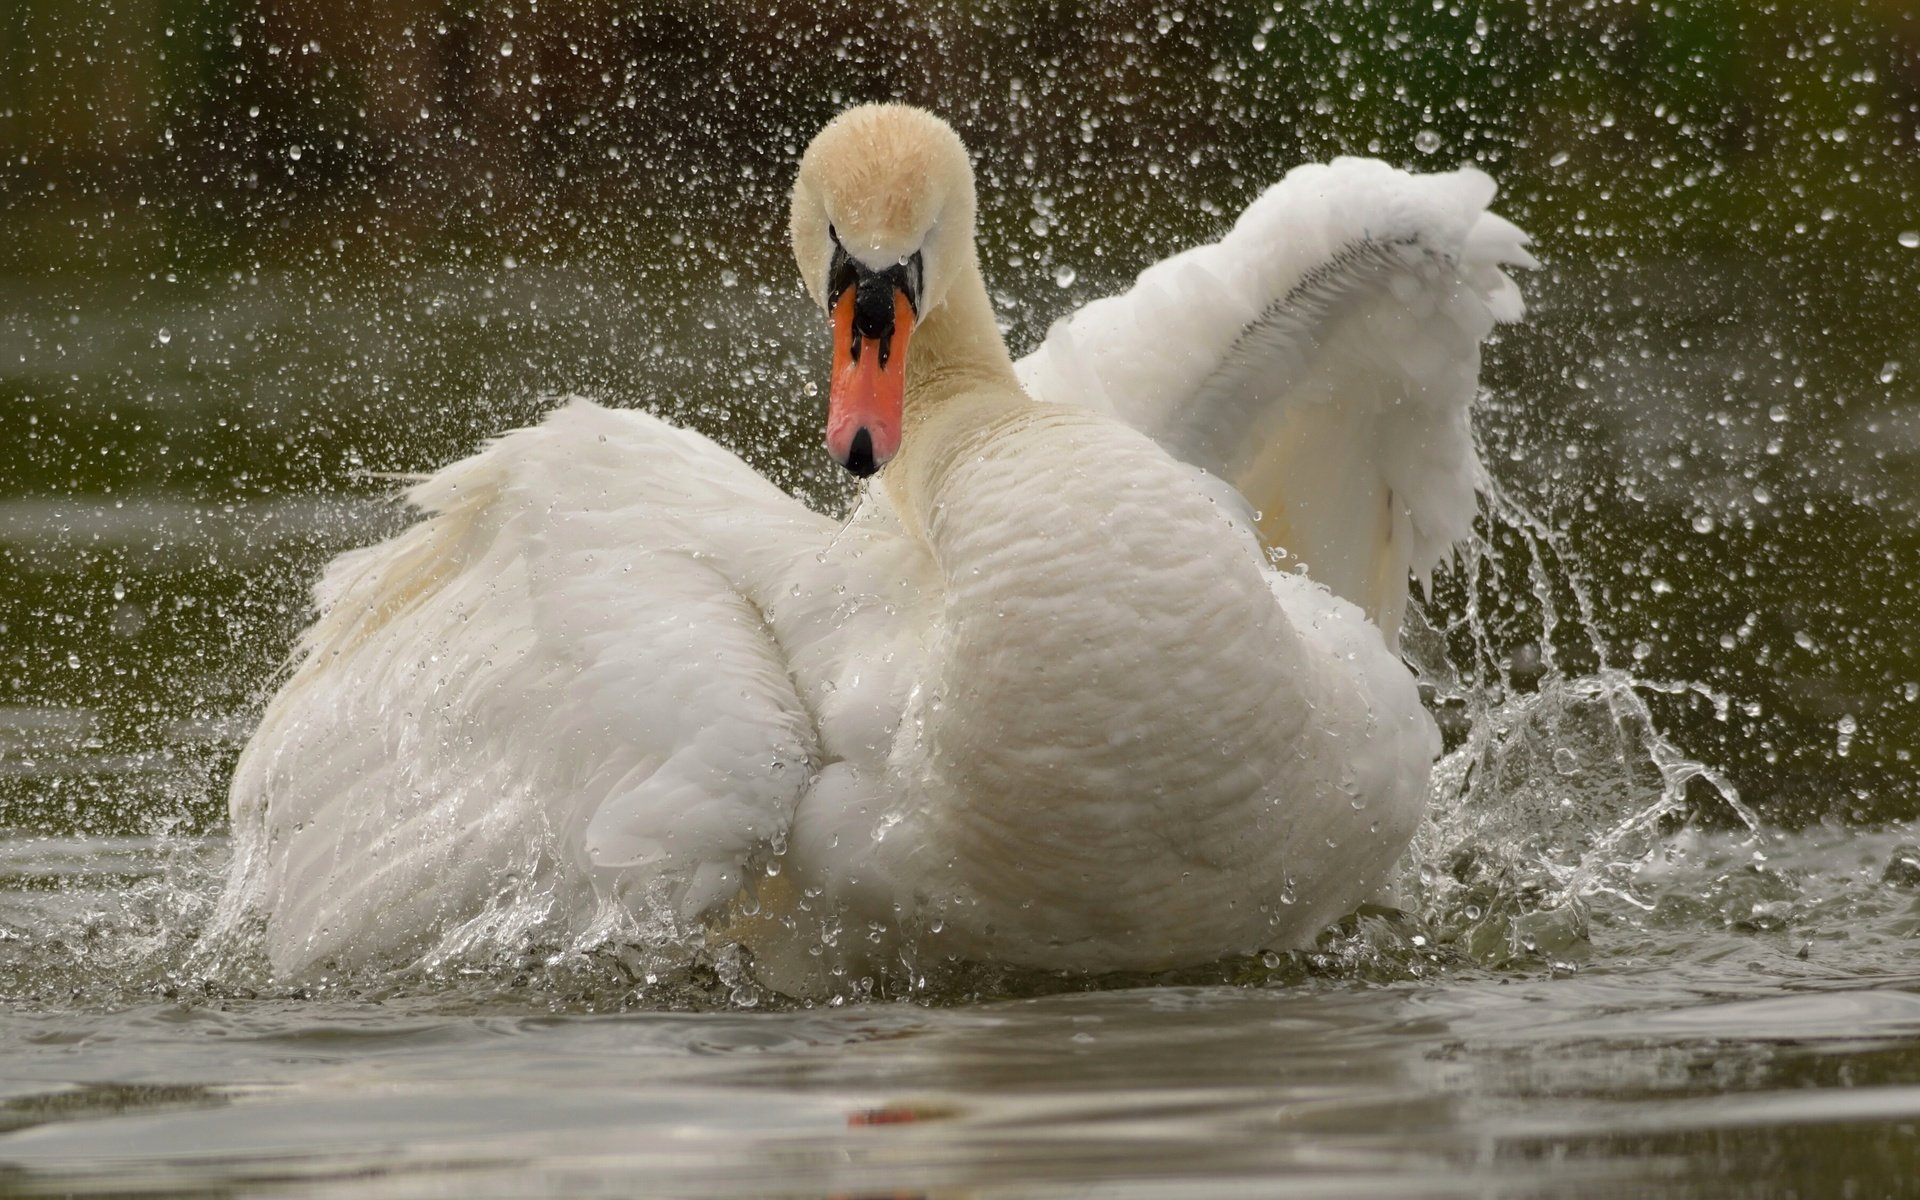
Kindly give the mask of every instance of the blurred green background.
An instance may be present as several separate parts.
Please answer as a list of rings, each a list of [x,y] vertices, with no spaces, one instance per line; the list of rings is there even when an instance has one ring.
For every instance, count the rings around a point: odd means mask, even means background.
[[[959,126],[980,160],[986,269],[1017,352],[1071,306],[1118,287],[1148,262],[1224,229],[1241,207],[1294,163],[1354,152],[1425,170],[1475,162],[1503,183],[1499,209],[1534,234],[1545,269],[1525,280],[1533,315],[1490,346],[1480,427],[1495,477],[1552,529],[1561,607],[1591,596],[1600,649],[1564,621],[1555,637],[1562,666],[1628,665],[1647,679],[1701,684],[1657,703],[1685,749],[1729,770],[1749,801],[1778,821],[1911,819],[1920,809],[1920,94],[1920,24],[1910,0],[1458,3],[873,4],[142,0],[14,0],[0,18],[0,695],[0,826],[106,831],[220,824],[223,773],[304,617],[305,589],[326,555],[398,527],[383,472],[428,470],[577,389],[705,428],[819,504],[844,504],[850,492],[817,449],[825,345],[786,258],[783,207],[794,161],[814,128],[850,101],[896,97],[932,106]],[[1496,618],[1485,686],[1529,686],[1539,673],[1537,602],[1520,571],[1486,583]],[[1456,578],[1440,587],[1440,617],[1461,604]]]

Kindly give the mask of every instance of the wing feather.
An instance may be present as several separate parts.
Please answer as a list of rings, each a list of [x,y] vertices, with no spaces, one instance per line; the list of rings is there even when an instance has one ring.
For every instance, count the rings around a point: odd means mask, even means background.
[[[237,904],[265,912],[269,955],[280,969],[412,949],[429,933],[471,931],[474,922],[578,929],[591,920],[574,898],[603,903],[630,887],[655,889],[687,919],[734,895],[749,856],[785,829],[819,752],[816,732],[756,598],[787,566],[824,546],[833,528],[710,441],[645,415],[574,403],[419,484],[409,497],[430,515],[396,538],[337,559],[316,592],[322,613],[302,643],[300,665],[267,710],[237,769],[230,797],[236,837]]]
[[[1234,485],[1258,514],[1262,537],[1395,636],[1406,601],[1409,572],[1424,575],[1470,529],[1483,472],[1471,436],[1470,411],[1478,386],[1481,344],[1498,322],[1520,320],[1524,304],[1506,268],[1535,265],[1519,228],[1486,210],[1496,187],[1477,169],[1419,177],[1368,159],[1297,168],[1257,200],[1222,240],[1184,252],[1145,270],[1130,291],[1093,302],[1061,321],[1020,365],[1024,383],[1037,398],[1101,408],[1147,432],[1178,457]]]

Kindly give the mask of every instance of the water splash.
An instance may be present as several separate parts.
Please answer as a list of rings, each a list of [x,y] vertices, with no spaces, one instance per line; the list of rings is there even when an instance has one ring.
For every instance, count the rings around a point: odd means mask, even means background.
[[[1497,966],[1531,958],[1564,964],[1584,955],[1590,905],[1599,897],[1648,912],[1656,903],[1637,878],[1681,828],[1704,821],[1758,831],[1759,821],[1723,773],[1686,755],[1661,731],[1647,702],[1648,694],[1698,695],[1724,716],[1730,700],[1697,684],[1643,679],[1614,663],[1600,632],[1587,585],[1560,534],[1495,485],[1488,489],[1481,526],[1460,553],[1454,575],[1465,601],[1450,623],[1436,628],[1423,605],[1410,614],[1405,650],[1459,743],[1435,766],[1426,821],[1417,834],[1401,883],[1416,912],[1470,961]],[[1531,641],[1496,629],[1495,608],[1504,627],[1534,625]],[[1503,655],[1500,643],[1517,640],[1517,650]]]
[[[225,839],[164,834],[152,837],[32,836],[0,837],[0,996],[12,1003],[87,1004],[176,997],[185,992],[206,994],[208,981],[186,969],[224,879]]]
[[[903,985],[848,979],[841,1002],[896,995],[940,1002],[1164,982],[1263,984],[1422,978],[1458,965],[1529,970],[1588,958],[1593,911],[1647,915],[1649,926],[1677,919],[1673,896],[1721,888],[1727,903],[1696,920],[1731,930],[1769,921],[1791,884],[1781,873],[1735,869],[1740,842],[1701,853],[1701,830],[1718,827],[1751,842],[1760,824],[1723,774],[1683,753],[1659,728],[1649,697],[1698,696],[1724,712],[1729,700],[1694,684],[1643,679],[1612,661],[1577,561],[1560,534],[1496,488],[1487,498],[1480,527],[1430,601],[1409,614],[1405,647],[1454,746],[1434,769],[1429,810],[1399,881],[1404,911],[1370,907],[1334,928],[1308,953],[1263,955],[1165,976],[1082,978],[1046,973],[908,964]],[[611,897],[580,934],[554,937],[553,900],[531,868],[487,910],[403,959],[284,982],[267,969],[245,889],[222,888],[229,870],[245,875],[249,838],[234,839],[242,861],[229,864],[227,838],[173,838],[160,830],[122,883],[93,839],[70,852],[92,856],[85,880],[45,891],[39,910],[4,923],[24,935],[0,942],[0,986],[10,997],[88,997],[105,1004],[152,996],[187,1000],[241,996],[434,996],[448,1003],[600,1011],[625,1008],[746,1008],[782,1003],[756,984],[743,953],[671,921],[669,904]],[[39,878],[57,872],[61,847],[40,847],[14,873]]]

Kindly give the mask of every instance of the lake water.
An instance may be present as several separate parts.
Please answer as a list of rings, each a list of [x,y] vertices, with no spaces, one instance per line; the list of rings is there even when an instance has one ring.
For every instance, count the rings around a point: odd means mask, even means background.
[[[1401,948],[1386,962],[1331,956],[1284,965],[1266,984],[1188,984],[957,1002],[732,1011],[688,979],[650,989],[604,964],[550,964],[319,983],[297,991],[193,978],[180,949],[218,841],[19,839],[4,846],[0,916],[10,1001],[0,1032],[0,1195],[1019,1195],[1912,1196],[1920,1163],[1920,851],[1902,884],[1882,880],[1896,839],[1831,829],[1792,838],[1678,838],[1654,892],[1657,916],[1600,911],[1578,963],[1491,972]]]
[[[399,526],[382,473],[430,469],[572,388],[652,407],[717,434],[819,504],[844,504],[848,487],[817,451],[819,338],[797,297],[689,249],[677,269],[717,281],[693,303],[583,271],[264,274],[10,285],[0,339],[11,448],[0,514],[0,1195],[965,1195],[1920,1196],[1920,830],[1912,822],[1917,669],[1912,406],[1878,374],[1918,338],[1909,317],[1871,314],[1881,346],[1769,355],[1742,334],[1790,285],[1696,264],[1681,296],[1665,263],[1530,281],[1537,317],[1493,347],[1483,428],[1497,479],[1542,525],[1507,510],[1465,571],[1441,581],[1419,649],[1457,749],[1406,882],[1408,913],[1370,912],[1305,953],[1147,981],[954,976],[911,996],[800,1009],[740,983],[723,947],[498,947],[469,959],[286,984],[269,978],[244,944],[202,941],[225,861],[223,776],[303,616],[303,591],[326,556]],[[1101,281],[1052,297],[1006,297],[1016,340]]]

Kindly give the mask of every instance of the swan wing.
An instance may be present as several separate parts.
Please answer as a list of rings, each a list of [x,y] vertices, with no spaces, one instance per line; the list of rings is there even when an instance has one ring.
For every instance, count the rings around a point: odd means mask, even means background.
[[[575,402],[415,486],[408,498],[429,516],[396,538],[336,559],[317,592],[321,614],[303,642],[299,667],[268,708],[237,769],[231,795],[242,895],[266,914],[269,955],[282,970],[416,945],[431,931],[589,919],[564,907],[644,886],[688,919],[735,894],[755,849],[783,834],[818,754],[817,735],[757,601],[831,536],[832,527],[711,441],[646,415]]]
[[[1127,292],[1097,300],[1055,323],[1044,342],[1019,364],[1023,382],[1036,398],[1101,408],[1149,434],[1172,454],[1232,484],[1256,511],[1263,542],[1306,565],[1311,576],[1362,608],[1393,639],[1404,611],[1410,572],[1424,576],[1470,529],[1483,476],[1468,420],[1478,386],[1481,343],[1498,322],[1517,321],[1524,306],[1506,267],[1535,266],[1521,230],[1487,209],[1496,185],[1478,169],[1415,176],[1374,160],[1346,158],[1294,169],[1252,204],[1223,238],[1152,265]]]

